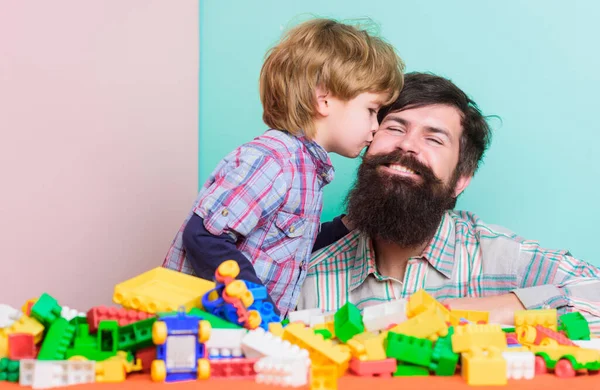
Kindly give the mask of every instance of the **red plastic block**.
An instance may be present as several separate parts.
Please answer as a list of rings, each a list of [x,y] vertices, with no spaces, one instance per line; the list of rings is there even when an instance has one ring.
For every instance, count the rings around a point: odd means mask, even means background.
[[[578,346],[574,343],[567,337],[565,335],[553,330],[544,327],[540,325],[535,325],[536,333],[536,338],[533,344],[539,345],[544,338],[550,338],[556,341],[559,345],[572,346]]]
[[[142,364],[142,368],[141,372],[150,373],[151,369],[152,361],[156,359],[156,347],[152,346],[138,350],[135,353],[136,359],[140,359]]]
[[[36,357],[37,353],[33,335],[24,333],[16,333],[8,335],[8,357],[10,360],[33,359]]]
[[[362,361],[358,359],[353,359],[350,361],[349,368],[352,373],[359,376],[367,376],[390,377],[395,372],[397,368],[397,364],[396,359],[392,358],[387,358],[389,359],[374,361]]]
[[[520,344],[517,337],[516,333],[506,333],[507,346],[508,345],[516,345]]]
[[[88,311],[87,316],[90,333],[95,333],[101,320],[117,320],[119,326],[123,326],[152,317],[155,315],[144,312],[130,309],[115,307],[97,306]]]
[[[257,375],[254,369],[254,365],[260,358],[254,358],[250,359],[246,358],[238,358],[236,359],[216,359],[210,360],[211,373],[211,377],[227,378],[232,379],[254,378]]]

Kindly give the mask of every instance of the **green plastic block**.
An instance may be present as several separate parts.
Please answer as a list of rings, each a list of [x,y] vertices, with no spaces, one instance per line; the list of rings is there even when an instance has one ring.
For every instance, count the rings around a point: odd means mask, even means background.
[[[419,338],[393,332],[389,332],[385,344],[387,357],[394,358],[400,362],[413,364],[426,367],[430,366],[433,353],[433,346],[431,340]]]
[[[67,320],[61,317],[53,322],[46,335],[37,357],[38,360],[61,360],[65,359],[68,347],[70,346],[75,336],[75,326],[71,325]]]
[[[210,322],[212,328],[217,329],[241,329],[242,327],[216,316],[212,314],[197,308],[194,308],[189,311],[189,315],[200,317],[204,320],[206,320]],[[177,314],[177,312],[173,312],[171,315]]]
[[[502,328],[502,331],[506,333],[515,333],[515,331],[516,331],[514,327],[506,327]]]
[[[356,306],[349,302],[348,302],[338,310],[334,316],[334,329],[336,336],[336,338],[345,343],[357,334],[361,333],[365,330],[362,317],[360,311]]]
[[[290,321],[289,322],[289,318],[285,318],[282,322],[281,321],[282,327],[284,327],[288,325]]]
[[[53,297],[45,293],[44,292],[32,307],[31,310],[31,316],[40,322],[45,328],[49,328],[51,324],[59,318],[61,318],[62,307],[58,303]]]
[[[19,377],[20,363],[18,360],[11,360],[7,358],[0,358],[0,381],[6,381],[16,383],[19,381]]]
[[[118,349],[119,333],[119,328],[118,321],[114,320],[101,320],[98,326],[97,337],[97,344],[101,352],[106,353],[110,353],[116,355]]]
[[[448,335],[437,340],[433,348],[432,359],[429,369],[435,372],[436,375],[441,376],[452,376],[455,374],[457,365],[460,357],[459,354],[452,351],[452,346],[451,337],[454,332],[454,328],[450,326]]]
[[[313,333],[322,335],[325,340],[331,339],[332,337],[332,335],[330,331],[326,329],[317,329],[313,331],[315,332]]]
[[[74,356],[82,356],[90,360],[99,361],[105,360],[111,357],[116,356],[118,344],[118,325],[117,321],[109,320],[104,320],[99,323],[98,332],[94,335],[89,335],[89,325],[81,323],[77,326],[75,338],[73,342],[73,347],[67,350],[66,357],[68,359]]]
[[[564,314],[559,317],[560,323],[559,330],[564,331],[568,338],[572,340],[590,340],[590,334],[589,324],[585,317],[581,313],[577,312],[570,313]]]
[[[143,348],[153,346],[152,337],[152,328],[156,318],[152,317],[144,320],[135,322],[121,327],[119,329],[119,333],[118,350],[129,351],[135,351]]]
[[[430,376],[428,369],[424,367],[412,365],[404,364],[399,364],[396,370],[392,376]]]

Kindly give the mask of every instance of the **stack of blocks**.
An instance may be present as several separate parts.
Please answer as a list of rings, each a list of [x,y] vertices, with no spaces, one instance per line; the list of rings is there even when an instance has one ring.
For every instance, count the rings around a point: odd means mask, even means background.
[[[9,381],[36,388],[48,388],[95,382],[122,382],[132,373],[149,373],[153,381],[207,380],[212,377],[233,378],[252,378],[258,383],[291,387],[310,386],[311,390],[336,390],[338,378],[346,374],[371,377],[452,376],[458,372],[469,385],[504,385],[510,380],[525,380],[550,372],[559,377],[572,377],[580,372],[597,373],[600,369],[600,339],[592,339],[587,321],[579,312],[558,316],[556,310],[528,310],[515,313],[515,326],[510,328],[488,323],[489,313],[453,310],[441,304],[422,289],[408,298],[366,307],[363,312],[349,302],[336,312],[325,313],[318,309],[291,312],[288,320],[280,322],[267,298],[265,287],[235,279],[240,271],[234,261],[222,263],[212,282],[162,268],[154,269],[117,285],[112,299],[122,307],[93,307],[85,314],[61,305],[48,293],[26,302],[21,311],[0,304],[0,381]]]

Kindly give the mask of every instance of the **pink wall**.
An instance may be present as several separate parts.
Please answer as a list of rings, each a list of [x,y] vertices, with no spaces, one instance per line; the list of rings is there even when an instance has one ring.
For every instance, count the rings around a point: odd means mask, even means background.
[[[83,311],[94,305],[110,303],[114,284],[160,264],[171,241],[197,193],[199,24],[198,0],[126,0],[82,1],[78,0],[28,1],[11,0],[0,3],[0,260],[0,302],[20,307],[25,300],[47,292],[56,297],[60,303]]]

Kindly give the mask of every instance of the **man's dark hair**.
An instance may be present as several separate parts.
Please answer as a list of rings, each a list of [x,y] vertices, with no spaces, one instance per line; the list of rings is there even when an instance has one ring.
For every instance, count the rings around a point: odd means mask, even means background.
[[[390,105],[383,108],[379,111],[378,118],[380,123],[388,113],[437,104],[453,106],[459,110],[462,116],[461,122],[463,130],[460,142],[460,153],[455,176],[473,175],[476,171],[483,156],[491,141],[491,131],[486,119],[481,113],[475,102],[468,97],[464,92],[448,79],[431,74],[414,72],[405,74],[404,86],[396,101]]]

